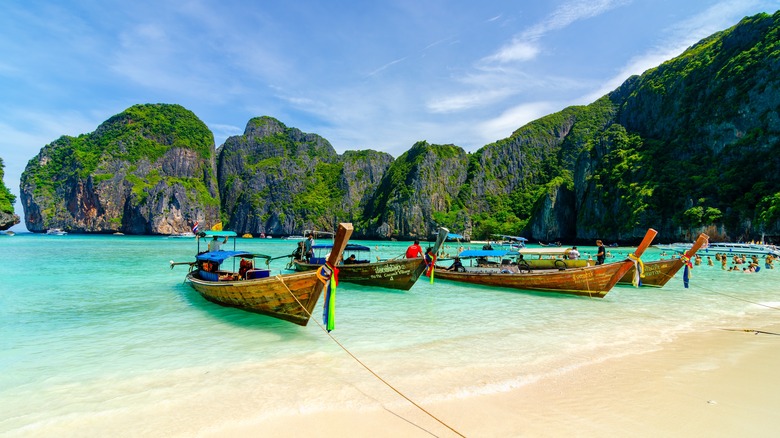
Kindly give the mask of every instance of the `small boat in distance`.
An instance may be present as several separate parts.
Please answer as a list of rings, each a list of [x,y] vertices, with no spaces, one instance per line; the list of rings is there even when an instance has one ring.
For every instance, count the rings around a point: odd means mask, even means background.
[[[255,259],[270,259],[270,256],[235,250],[235,241],[236,233],[231,231],[207,231],[199,234],[199,237],[233,238],[234,250],[224,251],[198,252],[194,262],[170,262],[172,268],[176,265],[190,265],[190,270],[184,280],[205,299],[220,305],[262,314],[304,326],[308,324],[312,312],[321,294],[327,279],[332,273],[326,265],[319,270],[271,276],[269,269],[264,269],[255,265]],[[341,223],[327,264],[334,266],[341,255],[352,233],[352,223]],[[232,268],[227,267],[226,260],[233,260]],[[200,249],[200,239],[198,239],[198,249]]]
[[[196,237],[194,233],[190,232],[184,232],[182,233],[174,233],[169,235],[169,237],[174,238],[192,238]]]
[[[644,238],[632,255],[624,261],[592,266],[552,269],[521,269],[519,260],[513,265],[511,259],[502,260],[498,266],[485,266],[483,261],[475,266],[463,267],[456,270],[449,270],[443,267],[436,267],[435,276],[441,279],[463,282],[487,286],[510,288],[534,291],[564,293],[599,298],[603,298],[635,263],[631,258],[639,258],[650,245],[658,231],[649,228]]]
[[[702,232],[689,250],[681,257],[670,260],[662,260],[646,262],[643,263],[644,267],[642,275],[639,280],[641,286],[663,287],[682,267],[692,259],[698,250],[706,244],[708,236]],[[632,284],[634,280],[637,268],[633,267],[617,282],[620,284]]]
[[[697,252],[706,255],[722,254],[735,255],[757,255],[762,256],[771,255],[775,257],[780,257],[780,246],[765,244],[745,243],[711,242],[703,247]],[[682,254],[691,248],[693,244],[689,243],[672,243],[674,244],[656,245],[653,247],[663,250],[671,250]]]
[[[48,229],[46,233],[48,235],[56,235],[58,236],[67,235],[68,233],[58,228],[51,228],[53,229]]]

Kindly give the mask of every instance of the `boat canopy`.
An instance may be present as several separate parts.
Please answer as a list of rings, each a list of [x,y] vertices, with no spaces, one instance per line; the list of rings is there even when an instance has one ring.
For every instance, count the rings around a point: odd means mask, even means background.
[[[361,245],[348,243],[345,248],[343,252],[352,251],[370,251],[369,247]],[[312,249],[332,249],[333,244],[316,244],[312,246]]]
[[[209,230],[198,233],[202,236],[200,237],[216,237],[220,238],[225,237],[236,237],[237,235],[235,232],[231,231],[226,231],[222,230],[218,231]]]
[[[464,239],[464,236],[454,233],[448,233],[447,235],[447,239]]]
[[[499,234],[494,234],[494,236],[498,236],[511,241],[525,242],[529,240],[525,238],[520,236],[515,236]]]
[[[545,248],[523,248],[518,251],[524,255],[533,255],[562,256],[568,254],[569,251],[571,251],[571,248],[565,247],[555,247],[551,248],[546,246]]]
[[[519,254],[517,251],[501,250],[465,250],[460,253],[459,257],[465,258],[476,257],[501,257],[509,255],[510,256],[515,256]]]
[[[225,260],[232,257],[239,257],[252,259],[253,258],[263,258],[270,259],[270,256],[261,254],[254,254],[249,252],[243,251],[215,251],[211,252],[207,252],[197,255],[196,259],[200,261],[205,261],[214,262],[221,264]]]

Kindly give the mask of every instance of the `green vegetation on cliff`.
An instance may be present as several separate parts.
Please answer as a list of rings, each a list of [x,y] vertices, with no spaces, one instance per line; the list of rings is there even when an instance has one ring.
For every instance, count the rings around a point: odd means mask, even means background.
[[[629,82],[612,95],[620,110],[618,120],[628,131],[639,135],[644,146],[640,151],[644,176],[655,188],[646,200],[647,208],[659,222],[673,223],[691,230],[710,225],[723,226],[736,239],[753,239],[766,229],[778,232],[777,198],[780,193],[780,112],[780,10],[772,15],[761,14],[743,19],[738,25],[704,39],[679,56]]]
[[[63,136],[43,148],[37,157],[29,161],[22,178],[23,193],[37,212],[27,226],[32,230],[60,227],[83,230],[87,232],[107,232],[117,230],[119,224],[129,232],[171,232],[189,230],[189,224],[181,223],[181,209],[193,214],[199,207],[213,212],[219,207],[211,163],[213,152],[213,134],[193,113],[179,105],[157,104],[134,105],[103,123],[93,132],[75,137]],[[154,214],[157,224],[164,224],[163,230],[148,222]],[[160,216],[171,216],[165,221],[160,221]],[[74,197],[79,197],[79,202],[72,202]]]
[[[10,214],[14,214],[14,205],[16,198],[9,190],[6,186],[4,182],[4,170],[5,166],[2,158],[0,158],[0,212],[2,212]]]

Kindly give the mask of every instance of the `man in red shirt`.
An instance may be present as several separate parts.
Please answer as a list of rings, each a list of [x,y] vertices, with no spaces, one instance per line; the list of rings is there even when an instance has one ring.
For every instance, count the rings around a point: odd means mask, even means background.
[[[415,240],[413,245],[411,245],[407,248],[406,253],[406,258],[414,258],[423,257],[423,252],[421,247],[419,244],[419,240]]]

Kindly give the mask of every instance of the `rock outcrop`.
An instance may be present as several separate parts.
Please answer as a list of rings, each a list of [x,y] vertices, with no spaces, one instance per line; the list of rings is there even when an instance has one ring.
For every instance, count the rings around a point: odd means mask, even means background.
[[[243,135],[230,137],[219,150],[218,177],[223,211],[231,228],[241,233],[276,235],[300,234],[305,230],[334,231],[339,221],[359,222],[361,208],[375,189],[382,175],[393,159],[388,154],[372,151],[348,152],[340,157],[327,140],[315,134],[304,133],[295,128],[289,128],[273,117],[258,117],[249,121]],[[355,237],[365,234],[359,227]]]
[[[4,180],[4,163],[1,157],[0,159],[0,231],[6,230],[20,222],[20,218],[14,211],[14,205],[16,198],[5,185]]]
[[[218,194],[214,169],[214,145],[212,133],[193,113],[177,105],[135,105],[101,124],[95,132],[75,137],[64,136],[44,147],[39,154],[28,163],[21,180],[21,197],[25,213],[25,224],[30,231],[41,232],[51,228],[60,228],[73,232],[91,233],[168,234],[189,231],[195,220],[207,225],[219,221]]]

